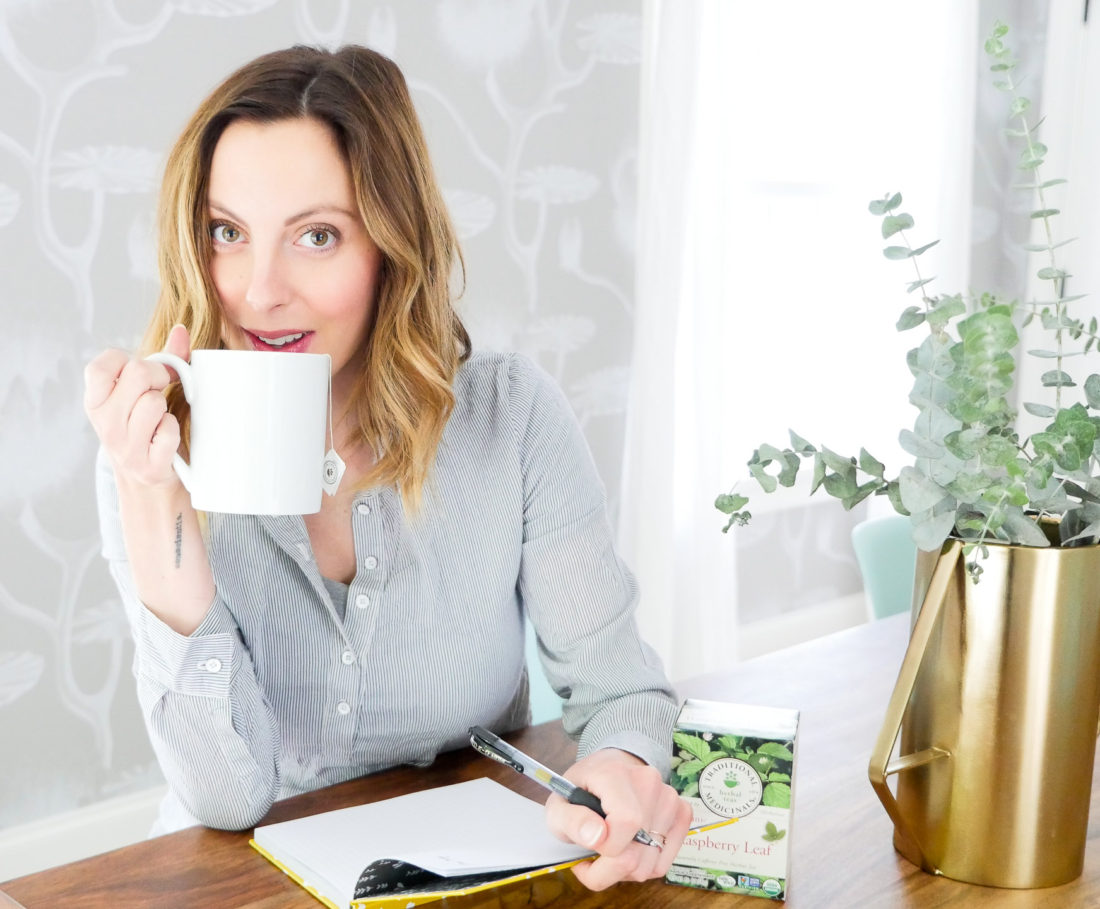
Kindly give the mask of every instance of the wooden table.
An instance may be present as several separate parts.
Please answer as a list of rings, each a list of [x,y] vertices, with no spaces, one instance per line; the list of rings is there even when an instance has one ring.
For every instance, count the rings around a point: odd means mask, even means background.
[[[1085,871],[1080,880],[1056,889],[1013,891],[972,886],[923,873],[893,852],[890,824],[867,782],[867,761],[907,642],[907,618],[899,615],[744,663],[723,672],[688,680],[679,686],[682,696],[800,708],[801,722],[792,841],[791,909],[942,907],[1059,907],[1100,907],[1100,813],[1094,788]],[[101,907],[246,907],[250,909],[317,909],[318,903],[246,845],[250,833],[227,833],[195,828],[1,884],[0,909],[9,906],[4,894],[27,909]],[[766,906],[760,899],[698,891],[653,881],[642,884],[624,883],[597,895],[583,890],[569,871],[435,905],[503,909],[526,906],[584,909],[616,907],[729,909]],[[540,800],[545,793],[505,769],[465,750],[443,755],[428,769],[399,768],[277,803],[265,820],[272,822],[487,775]],[[558,769],[568,766],[575,752],[556,722],[508,736],[512,742]]]

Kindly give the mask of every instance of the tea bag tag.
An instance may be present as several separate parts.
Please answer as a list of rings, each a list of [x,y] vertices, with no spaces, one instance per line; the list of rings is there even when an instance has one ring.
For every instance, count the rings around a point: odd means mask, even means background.
[[[322,468],[322,485],[324,492],[330,496],[335,495],[347,466],[337,453],[334,446],[334,427],[332,409],[332,399],[331,360],[328,387],[328,431],[330,443],[330,447],[324,456]]]
[[[345,471],[346,466],[333,447],[324,455],[323,466],[322,485],[325,492],[330,496],[335,495]]]

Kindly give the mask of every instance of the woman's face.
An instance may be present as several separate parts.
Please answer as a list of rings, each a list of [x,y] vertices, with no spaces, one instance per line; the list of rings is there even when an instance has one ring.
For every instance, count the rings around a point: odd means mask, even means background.
[[[238,119],[223,131],[212,157],[208,202],[212,241],[211,275],[224,312],[223,342],[229,349],[324,353],[331,355],[335,393],[342,398],[356,370],[349,370],[340,383],[341,373],[361,346],[370,327],[382,256],[362,225],[348,169],[330,130],[317,120],[302,118],[263,124]]]

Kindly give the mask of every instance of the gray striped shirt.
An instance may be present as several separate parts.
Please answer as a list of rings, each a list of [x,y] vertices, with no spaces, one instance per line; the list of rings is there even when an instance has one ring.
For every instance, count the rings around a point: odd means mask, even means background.
[[[362,490],[351,509],[357,572],[339,610],[317,568],[302,518],[210,514],[207,547],[218,593],[203,623],[188,637],[173,632],[137,600],[123,544],[112,470],[102,454],[97,477],[104,553],[123,598],[135,641],[134,671],[148,732],[174,796],[192,817],[210,826],[242,830],[261,820],[274,800],[403,763],[426,765],[440,752],[464,746],[473,723],[504,732],[525,725],[529,716],[523,633],[525,613],[536,628],[547,679],[564,699],[564,728],[580,740],[580,753],[613,746],[633,753],[667,773],[676,700],[653,651],[639,639],[633,615],[637,592],[633,578],[614,552],[602,486],[570,407],[550,377],[519,355],[475,354],[455,378],[456,405],[442,438],[420,515],[407,518],[395,487]]]

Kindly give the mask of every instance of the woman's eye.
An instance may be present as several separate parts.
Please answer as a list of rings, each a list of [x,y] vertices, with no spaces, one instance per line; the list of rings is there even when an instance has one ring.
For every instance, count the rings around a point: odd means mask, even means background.
[[[239,241],[241,237],[241,230],[231,225],[222,223],[220,224],[214,224],[211,228],[211,235],[215,242],[225,244],[233,244]]]
[[[327,228],[311,228],[303,234],[301,240],[309,247],[315,249],[326,249],[334,245],[336,238],[335,233],[331,230]]]

